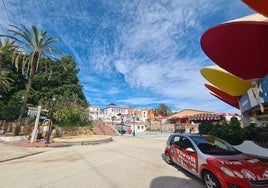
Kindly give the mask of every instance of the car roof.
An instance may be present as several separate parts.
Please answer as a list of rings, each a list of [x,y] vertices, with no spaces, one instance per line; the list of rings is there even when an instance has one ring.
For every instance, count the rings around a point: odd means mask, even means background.
[[[192,138],[196,137],[197,138],[206,137],[210,136],[213,137],[217,137],[212,135],[201,134],[187,133],[174,133],[169,136],[177,136],[175,135],[180,136],[184,136]]]

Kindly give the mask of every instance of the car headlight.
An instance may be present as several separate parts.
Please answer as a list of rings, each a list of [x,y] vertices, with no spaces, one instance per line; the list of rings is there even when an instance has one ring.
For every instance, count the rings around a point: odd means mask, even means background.
[[[240,172],[236,171],[234,171],[234,174],[240,178],[244,178],[244,177]]]
[[[220,167],[223,172],[229,176],[233,177],[236,176],[240,178],[244,178],[244,177],[241,173],[237,171],[233,171],[225,167]]]
[[[229,176],[234,177],[235,175],[231,170],[225,167],[220,167],[223,172]]]

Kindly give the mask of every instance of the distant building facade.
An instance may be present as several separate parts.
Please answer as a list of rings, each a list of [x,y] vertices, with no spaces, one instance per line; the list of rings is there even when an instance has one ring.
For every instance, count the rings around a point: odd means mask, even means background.
[[[90,106],[88,107],[89,119],[92,120],[99,120],[103,119],[103,112],[100,107],[94,106]]]
[[[118,106],[112,103],[108,105],[107,105],[105,109],[104,110],[104,120],[112,120],[112,118],[118,119],[122,117],[123,116],[129,115],[131,110],[131,107],[127,106]]]
[[[184,109],[186,110],[183,110],[170,117],[169,116],[170,123],[176,124],[177,123],[184,126],[190,126],[195,124],[199,124],[202,121],[208,120],[216,122],[223,120],[223,118],[228,122],[230,121],[232,117],[236,117],[239,121],[241,120],[241,116],[239,114],[235,113],[215,113],[207,111],[203,111],[188,109]]]
[[[106,108],[102,109],[99,107],[91,105],[88,109],[89,115],[89,119],[94,120],[114,121],[124,120],[125,121],[133,121],[133,117],[135,121],[139,121],[146,122],[148,121],[148,112],[149,110],[145,108],[139,109],[135,109],[130,106],[119,106],[115,104],[111,103],[107,105]]]

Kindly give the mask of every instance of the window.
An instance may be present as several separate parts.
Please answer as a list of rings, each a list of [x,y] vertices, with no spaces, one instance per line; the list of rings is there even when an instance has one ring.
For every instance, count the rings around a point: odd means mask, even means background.
[[[179,144],[180,136],[175,136],[171,138],[170,143],[171,144],[175,144],[179,146]]]
[[[185,149],[190,148],[194,149],[193,145],[192,144],[188,138],[183,137],[180,143],[181,149]]]

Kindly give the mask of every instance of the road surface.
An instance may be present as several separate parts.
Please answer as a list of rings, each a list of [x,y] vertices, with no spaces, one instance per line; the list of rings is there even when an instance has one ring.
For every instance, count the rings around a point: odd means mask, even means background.
[[[38,154],[8,161],[0,163],[0,187],[19,188],[37,187],[42,188],[89,188],[149,188],[202,188],[204,187],[201,181],[178,167],[169,165],[163,160],[163,153],[167,136],[159,137],[142,138],[126,136],[115,136],[112,142],[96,145],[79,145],[67,147],[53,148]]]

